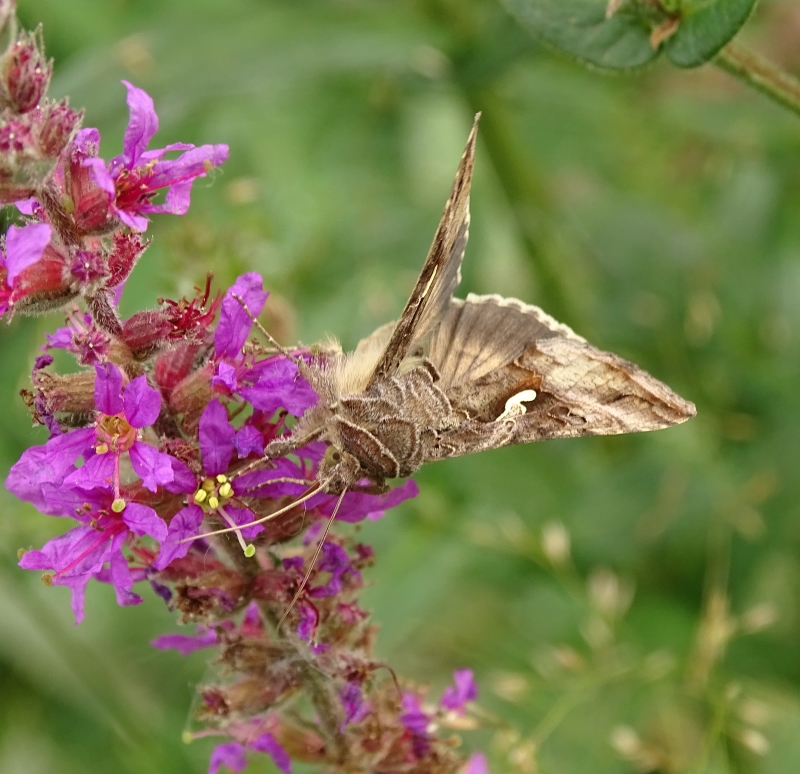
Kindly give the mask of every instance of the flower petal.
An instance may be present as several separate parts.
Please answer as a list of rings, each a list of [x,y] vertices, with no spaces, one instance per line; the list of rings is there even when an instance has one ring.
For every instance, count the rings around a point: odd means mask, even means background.
[[[9,286],[13,286],[14,280],[23,270],[39,261],[51,238],[52,232],[50,225],[40,223],[28,225],[21,228],[13,225],[9,227],[6,236],[6,260],[7,274],[6,281]]]
[[[161,396],[159,392],[147,384],[147,376],[143,374],[129,383],[125,389],[123,396],[124,410],[127,421],[135,428],[142,428],[153,424],[157,419],[161,409]]]
[[[247,764],[243,746],[236,742],[232,742],[215,746],[211,756],[208,774],[217,774],[223,765],[235,774],[243,771]]]
[[[157,515],[156,511],[149,507],[139,503],[128,503],[121,515],[124,522],[132,532],[138,535],[147,534],[160,542],[166,539],[168,532],[168,528],[164,520]]]
[[[162,542],[160,553],[153,565],[155,569],[160,571],[164,569],[176,558],[181,558],[187,554],[192,544],[189,540],[183,544],[182,540],[193,537],[199,533],[204,514],[200,507],[194,504],[186,507],[179,511],[170,521],[166,537]]]
[[[449,687],[445,689],[440,704],[445,709],[451,710],[463,713],[465,705],[468,701],[474,700],[477,696],[477,687],[475,683],[472,670],[468,669],[454,671],[454,679],[455,687]]]
[[[194,636],[188,635],[175,634],[163,635],[158,637],[150,643],[153,647],[163,650],[175,649],[185,656],[190,654],[198,650],[215,646],[218,640],[217,634],[215,630],[203,630],[206,628],[201,626],[198,629],[198,634]]]
[[[152,98],[144,91],[123,80],[122,82],[128,90],[127,99],[130,115],[129,122],[125,132],[123,144],[123,153],[129,167],[136,166],[141,155],[158,129],[158,118],[155,111]]]
[[[217,475],[226,472],[234,452],[234,446],[233,442],[236,432],[233,426],[228,420],[227,411],[215,397],[204,410],[199,423],[199,440],[204,467],[207,475]]]
[[[113,362],[95,365],[96,376],[95,387],[95,406],[98,411],[108,415],[115,415],[123,412],[124,406],[122,395],[122,375],[120,370]]]
[[[247,340],[253,324],[251,318],[242,306],[232,295],[240,296],[251,313],[257,317],[261,312],[268,295],[263,289],[263,281],[259,274],[252,272],[240,276],[225,295],[221,306],[220,315],[214,338],[215,352],[218,358],[225,357],[235,359],[241,356],[241,348]]]
[[[91,176],[95,184],[101,189],[110,195],[113,199],[116,194],[116,188],[114,180],[108,170],[106,163],[103,159],[94,157],[83,159],[82,166],[90,169]]]
[[[140,596],[132,592],[134,579],[122,550],[122,547],[127,536],[124,531],[114,537],[112,544],[112,552],[110,560],[110,580],[115,590],[117,602],[120,606],[125,606],[141,604],[143,600]]]
[[[154,493],[158,486],[169,484],[173,479],[174,475],[170,455],[161,452],[148,444],[137,440],[129,450],[131,462],[134,470],[140,477],[144,486]]]
[[[250,425],[245,425],[236,434],[234,440],[234,446],[240,459],[247,457],[252,453],[263,455],[264,451],[264,440],[262,434],[254,427]]]
[[[88,458],[84,465],[67,476],[64,480],[64,484],[72,487],[76,487],[87,490],[98,489],[108,489],[112,483],[115,472],[115,457],[113,453],[96,454]]]
[[[301,416],[309,408],[315,405],[319,399],[317,394],[304,378],[299,375],[296,364],[284,356],[276,356],[263,361],[251,370],[249,376],[255,377],[256,381],[252,386],[240,388],[239,393],[256,408],[270,415],[280,408],[285,409],[294,416]]]
[[[270,733],[264,733],[248,745],[251,749],[268,754],[272,759],[278,769],[284,774],[291,774],[291,763],[289,755],[284,749]]]
[[[95,440],[95,432],[93,428],[83,428],[52,438],[44,445],[27,449],[11,468],[5,483],[6,489],[22,500],[30,502],[43,513],[54,515],[66,515],[57,508],[49,504],[48,495],[52,487],[61,487],[67,474],[75,469],[74,462],[90,448]]]

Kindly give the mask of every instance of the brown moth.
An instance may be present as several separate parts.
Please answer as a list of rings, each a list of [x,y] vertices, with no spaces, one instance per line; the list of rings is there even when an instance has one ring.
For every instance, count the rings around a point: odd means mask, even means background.
[[[317,439],[330,445],[318,471],[316,490],[336,494],[355,489],[385,492],[387,479],[409,476],[425,463],[519,443],[587,435],[605,435],[655,430],[683,422],[696,414],[694,405],[632,363],[597,348],[535,306],[496,295],[468,295],[465,301],[453,298],[468,237],[470,188],[474,162],[478,115],[467,142],[444,213],[414,289],[398,321],[379,328],[346,355],[338,347],[308,363],[298,362],[299,369],[321,398],[296,424],[290,437],[277,438],[266,447],[265,457],[272,460]]]

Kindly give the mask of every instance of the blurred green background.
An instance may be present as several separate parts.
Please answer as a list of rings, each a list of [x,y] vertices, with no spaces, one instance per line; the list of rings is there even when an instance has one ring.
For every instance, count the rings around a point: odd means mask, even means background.
[[[29,27],[43,21],[48,52],[57,60],[51,95],[67,95],[103,133],[102,156],[118,153],[127,116],[123,77],[152,94],[162,123],[155,142],[228,142],[232,151],[222,173],[197,183],[189,216],[152,220],[153,243],[125,292],[125,313],[189,292],[210,267],[223,286],[244,270],[259,270],[271,291],[272,328],[285,340],[311,342],[333,332],[348,346],[401,310],[439,218],[474,112],[483,110],[472,202],[473,221],[461,292],[498,292],[538,304],[602,347],[634,360],[697,404],[698,418],[678,428],[639,436],[572,440],[501,450],[429,466],[418,475],[422,495],[362,532],[378,553],[366,599],[382,628],[377,651],[402,675],[441,690],[454,668],[470,666],[478,677],[486,723],[464,743],[489,752],[493,772],[786,772],[800,770],[800,464],[798,460],[800,341],[800,121],[711,67],[681,72],[662,62],[643,73],[610,77],[585,69],[530,39],[494,0],[20,0],[20,16]],[[117,608],[110,588],[90,586],[85,623],[74,627],[65,588],[46,589],[37,575],[16,568],[16,549],[38,545],[67,527],[2,493],[0,505],[0,773],[205,772],[212,741],[183,745],[180,739],[207,656],[157,652],[147,642],[177,628],[161,602],[149,593],[139,608]],[[1,327],[0,474],[30,445],[43,442],[17,397],[44,333],[61,323],[57,314]],[[800,72],[800,5],[765,1],[740,38],[795,73]],[[249,772],[272,772],[267,761],[253,761]]]

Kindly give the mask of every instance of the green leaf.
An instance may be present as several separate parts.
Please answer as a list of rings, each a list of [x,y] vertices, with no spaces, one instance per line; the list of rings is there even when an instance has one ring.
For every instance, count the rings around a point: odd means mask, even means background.
[[[642,10],[626,5],[610,18],[606,18],[607,0],[503,0],[505,5],[521,24],[555,47],[585,62],[604,69],[623,70],[641,67],[656,57],[658,52],[653,49],[649,40],[651,25]]]
[[[665,52],[672,63],[680,67],[689,68],[696,67],[710,60],[733,38],[746,21],[756,4],[756,0],[714,0],[701,2],[696,1],[684,4],[683,17],[676,33],[665,42]]]

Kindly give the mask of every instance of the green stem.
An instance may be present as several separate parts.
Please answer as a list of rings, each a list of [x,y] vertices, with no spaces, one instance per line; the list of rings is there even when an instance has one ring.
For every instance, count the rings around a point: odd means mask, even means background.
[[[729,43],[719,53],[714,61],[722,69],[794,113],[800,116],[800,81],[760,55],[746,50],[735,43]]]

